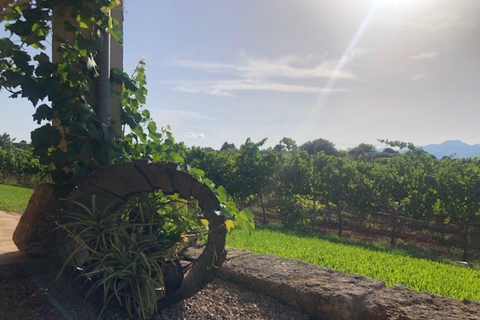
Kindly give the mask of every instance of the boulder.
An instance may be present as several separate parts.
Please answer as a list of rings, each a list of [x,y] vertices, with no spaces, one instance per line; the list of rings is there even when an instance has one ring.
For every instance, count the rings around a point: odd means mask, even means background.
[[[42,258],[47,257],[50,250],[52,235],[56,227],[55,221],[56,215],[56,209],[59,201],[58,193],[53,183],[42,183],[36,187],[25,211],[21,217],[13,235],[13,240],[20,252],[32,258]]]
[[[475,320],[480,320],[480,303],[472,301],[462,301],[430,294],[416,292],[400,285],[389,288],[381,281],[341,272],[294,260],[283,259],[273,255],[266,255],[254,254],[247,251],[231,248],[227,248],[228,252],[227,258],[219,273],[219,278],[239,284],[255,291],[263,293],[279,300],[311,316],[311,319],[358,320],[443,320],[447,319],[458,320],[462,319]],[[187,254],[189,259],[197,256],[199,251],[191,249]]]

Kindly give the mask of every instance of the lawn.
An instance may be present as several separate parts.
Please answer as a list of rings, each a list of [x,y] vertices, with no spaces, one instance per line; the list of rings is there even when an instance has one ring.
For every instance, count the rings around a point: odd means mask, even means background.
[[[382,280],[389,286],[397,284],[403,284],[413,290],[431,293],[459,299],[470,299],[480,301],[480,270],[454,265],[449,263],[413,257],[402,251],[372,246],[358,245],[287,232],[265,229],[260,229],[249,236],[245,231],[239,230],[233,232],[228,236],[227,245],[234,247],[248,250],[255,253],[274,254],[281,257],[299,260],[349,273],[356,274]]]
[[[33,192],[33,190],[28,188],[19,187],[15,186],[3,185],[0,184],[0,210],[10,212],[22,212],[24,211]]]

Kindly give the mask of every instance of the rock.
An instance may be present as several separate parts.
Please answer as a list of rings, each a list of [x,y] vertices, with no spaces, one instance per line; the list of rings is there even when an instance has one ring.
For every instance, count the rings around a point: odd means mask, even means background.
[[[403,286],[397,286],[387,289],[382,281],[344,273],[302,262],[280,258],[273,255],[261,255],[242,250],[227,247],[228,253],[227,258],[219,274],[219,278],[238,284],[273,297],[309,315],[311,319],[360,320],[427,320],[462,319],[475,320],[480,319],[480,304],[472,301],[463,301],[413,291]],[[197,253],[190,250],[189,257],[195,257]]]
[[[275,298],[299,310],[319,319],[356,319],[361,307],[361,302],[374,291],[383,289],[385,285],[382,281],[346,274],[333,270],[294,260],[283,259],[273,255],[258,255],[235,249],[229,248],[226,262],[220,271],[219,276],[222,280],[230,281],[247,287]]]
[[[453,320],[476,320],[480,319],[480,305],[473,303],[465,303],[459,300],[442,297],[425,293],[415,292],[402,285],[399,285],[374,292],[365,299],[361,319],[389,319],[442,320],[446,319]]]
[[[59,200],[53,183],[42,183],[36,187],[32,196],[29,201],[27,208],[21,218],[13,234],[13,240],[19,250],[24,254],[32,258],[42,258],[48,255],[52,234],[55,227],[55,209]]]

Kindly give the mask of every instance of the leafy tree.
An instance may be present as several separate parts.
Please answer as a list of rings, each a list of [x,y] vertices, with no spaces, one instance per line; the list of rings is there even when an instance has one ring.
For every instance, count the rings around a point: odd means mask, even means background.
[[[354,158],[354,159],[358,159],[359,157],[363,158],[365,154],[372,153],[376,153],[377,151],[374,145],[361,143],[361,144],[348,150],[348,154]]]
[[[4,148],[12,146],[13,142],[9,134],[5,133],[3,133],[0,137],[0,148]]]
[[[440,161],[437,178],[439,196],[446,212],[450,214],[451,219],[458,221],[463,229],[463,254],[462,259],[467,261],[469,254],[469,235],[471,224],[479,220],[480,216],[480,163],[478,159],[454,159],[448,158]]]
[[[225,187],[230,194],[235,194],[237,186],[235,181],[236,159],[238,153],[234,150],[220,152],[215,150],[209,151],[199,147],[192,147],[186,154],[186,163],[193,167],[198,168],[204,171],[206,176],[210,177],[210,179],[216,183]]]
[[[294,229],[305,227],[308,216],[308,212],[311,206],[306,198],[296,194],[292,194],[292,195],[285,197],[280,198],[277,207],[279,216],[283,226],[287,228]]]
[[[283,137],[280,141],[279,144],[284,146],[287,151],[295,151],[297,150],[297,146],[296,142],[292,139],[287,137]]]
[[[286,150],[285,146],[281,144],[278,144],[274,146],[273,150],[277,152],[281,152],[286,151]]]
[[[234,143],[231,143],[225,142],[222,146],[220,150],[221,151],[232,150],[236,150],[236,147]]]
[[[251,195],[258,195],[261,204],[263,215],[263,223],[266,224],[266,212],[264,200],[264,195],[270,192],[274,189],[275,175],[278,162],[278,157],[276,153],[272,151],[267,151],[261,152],[260,147],[264,145],[267,139],[264,139],[256,143],[252,142],[249,137],[244,144],[240,147],[238,156],[236,159],[236,165],[235,180],[237,185],[236,194],[241,198],[245,198]]]
[[[349,189],[349,193],[347,195],[347,204],[359,211],[360,219],[360,223],[363,227],[363,223],[375,207],[376,203],[375,202],[376,200],[374,192],[374,185],[373,168],[374,164],[370,162],[359,161],[350,163],[354,166],[353,178],[351,176],[351,182],[352,184]]]
[[[353,186],[352,180],[355,173],[355,169],[350,160],[343,158],[327,155],[322,152],[315,160],[318,170],[319,180],[317,180],[314,186],[314,191],[318,192],[325,201],[328,213],[330,214],[330,203],[334,203],[338,222],[338,235],[342,237],[343,227],[343,209],[345,208],[346,202]]]
[[[334,144],[328,140],[321,138],[315,140],[306,142],[300,146],[300,150],[305,151],[309,154],[312,155],[315,153],[323,152],[327,155],[336,155],[338,154],[338,150],[336,149]]]

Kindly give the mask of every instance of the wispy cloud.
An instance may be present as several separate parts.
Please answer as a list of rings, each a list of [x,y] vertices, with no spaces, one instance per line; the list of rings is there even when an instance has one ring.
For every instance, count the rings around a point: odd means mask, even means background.
[[[317,94],[327,91],[321,87],[289,84],[285,84],[263,80],[236,79],[234,80],[200,81],[198,82],[179,82],[179,85],[173,87],[172,90],[190,93],[200,93],[219,96],[234,97],[236,92],[243,91],[266,91],[279,92],[294,93]],[[328,92],[339,92],[346,91],[345,89],[332,89]]]
[[[187,138],[201,139],[205,138],[205,134],[204,133],[200,133],[188,132],[187,134],[186,132],[184,136]]]
[[[190,121],[210,121],[215,122],[220,121],[220,119],[207,116],[201,114],[197,112],[184,110],[160,109],[151,109],[150,112],[154,120],[163,125],[169,124],[175,127],[178,127]]]
[[[417,74],[410,78],[413,79],[411,80],[417,81],[421,80],[432,79],[432,76],[429,74],[424,73],[420,73],[418,74]]]
[[[285,56],[277,59],[259,59],[242,54],[240,62],[227,64],[189,60],[172,60],[171,65],[184,68],[194,69],[210,73],[225,74],[236,79],[224,79],[201,81],[171,81],[165,82],[173,85],[172,90],[188,93],[198,93],[228,97],[235,97],[235,92],[246,91],[262,91],[309,94],[317,94],[327,92],[336,92],[347,91],[344,89],[327,89],[314,85],[310,86],[303,83],[294,83],[302,80],[317,79],[321,78],[328,79],[337,78],[335,79],[357,80],[356,76],[351,72],[342,70],[336,70],[339,59],[325,59],[325,57],[317,57],[311,54],[305,57],[300,57],[296,55]],[[348,62],[363,55],[364,51],[359,49],[347,57]]]
[[[188,60],[178,60],[172,61],[172,65],[188,68],[203,70],[207,72],[231,74],[240,77],[250,79],[264,79],[276,77],[304,79],[313,78],[326,78],[333,77],[349,79],[355,79],[354,75],[348,72],[339,72],[334,70],[338,60],[333,59],[325,60],[315,65],[308,67],[304,65],[308,59],[301,59],[296,56],[287,56],[274,60],[253,58],[244,55],[242,63],[234,64],[223,64],[208,62],[203,62]]]
[[[459,14],[451,12],[445,12],[445,13],[434,15],[403,19],[383,19],[384,23],[403,26],[416,28],[422,30],[429,32],[433,32],[447,29],[456,28],[471,28],[476,26],[476,23],[472,21],[467,21],[461,18]]]
[[[415,60],[428,60],[433,58],[437,56],[437,53],[435,52],[421,52],[421,53],[413,55],[410,55],[409,58]]]

